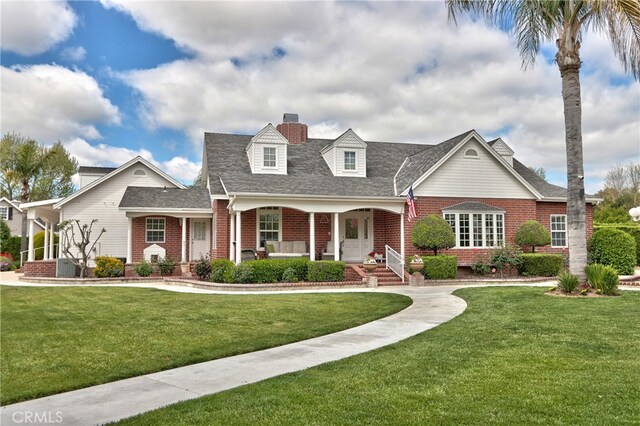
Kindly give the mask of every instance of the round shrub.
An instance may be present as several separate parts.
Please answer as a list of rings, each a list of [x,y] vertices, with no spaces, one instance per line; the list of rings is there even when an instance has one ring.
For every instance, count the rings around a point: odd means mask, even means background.
[[[153,271],[153,267],[152,267],[151,263],[148,262],[144,260],[142,262],[137,265],[136,265],[134,269],[137,275],[141,277],[147,277],[151,275]]]
[[[413,245],[418,249],[429,250],[433,250],[436,256],[438,249],[447,249],[455,246],[455,235],[451,227],[442,217],[435,215],[430,215],[416,222],[413,228],[411,237]]]
[[[95,258],[96,266],[93,271],[93,275],[98,278],[111,277],[119,277],[124,276],[124,264],[118,258],[106,256],[99,256]]]
[[[632,236],[620,230],[612,228],[603,228],[595,231],[589,242],[589,257],[591,262],[611,266],[621,275],[629,275],[633,274],[636,261],[636,242]]]
[[[518,229],[515,236],[515,242],[521,246],[531,246],[533,254],[535,251],[535,247],[545,246],[551,243],[549,231],[541,224],[534,220],[528,220],[521,225]],[[556,276],[557,273],[551,274]]]
[[[42,260],[44,256],[44,231],[40,231],[34,235],[34,260]],[[53,233],[54,237],[54,252],[57,258],[58,246],[57,248],[58,240],[58,235],[55,233]],[[51,238],[52,233],[49,233],[49,238]]]

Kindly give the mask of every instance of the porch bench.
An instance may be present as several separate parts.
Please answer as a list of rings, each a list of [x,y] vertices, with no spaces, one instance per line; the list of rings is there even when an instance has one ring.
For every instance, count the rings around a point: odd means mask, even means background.
[[[305,241],[266,241],[266,249],[268,253],[268,257],[274,259],[279,259],[301,257],[309,257],[309,252]]]

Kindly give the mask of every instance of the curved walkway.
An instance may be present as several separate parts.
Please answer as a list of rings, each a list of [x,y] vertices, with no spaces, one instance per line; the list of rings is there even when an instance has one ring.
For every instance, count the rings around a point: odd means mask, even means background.
[[[0,408],[0,423],[4,425],[25,424],[25,415],[30,415],[32,420],[41,419],[40,423],[31,421],[30,424],[92,425],[115,421],[181,401],[192,399],[288,373],[305,369],[379,348],[405,339],[435,327],[461,314],[466,309],[466,302],[450,293],[461,286],[439,287],[409,287],[405,286],[374,289],[341,289],[340,292],[367,291],[395,293],[409,296],[414,300],[411,306],[393,315],[347,330],[274,348],[187,366],[77,390],[19,403]],[[116,286],[155,288],[181,292],[206,293],[230,293],[159,284],[146,283],[133,285],[120,284]],[[11,285],[22,285],[3,273],[0,283]],[[303,291],[277,291],[278,293],[320,292],[317,290]],[[241,293],[264,294],[272,292],[241,292]],[[547,286],[548,283],[524,284]]]

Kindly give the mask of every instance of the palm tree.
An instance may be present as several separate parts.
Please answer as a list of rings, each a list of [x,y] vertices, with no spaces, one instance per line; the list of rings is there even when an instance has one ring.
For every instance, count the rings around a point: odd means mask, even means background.
[[[446,0],[450,21],[456,23],[456,14],[466,12],[483,17],[491,24],[507,29],[515,35],[518,48],[524,67],[533,65],[543,42],[555,41],[557,48],[555,59],[560,71],[564,107],[568,192],[567,206],[570,271],[581,278],[585,278],[584,270],[587,258],[586,229],[586,215],[584,183],[581,112],[581,92],[579,74],[581,63],[579,51],[584,30],[592,29],[607,35],[615,53],[627,71],[631,71],[635,79],[640,79],[640,0]]]

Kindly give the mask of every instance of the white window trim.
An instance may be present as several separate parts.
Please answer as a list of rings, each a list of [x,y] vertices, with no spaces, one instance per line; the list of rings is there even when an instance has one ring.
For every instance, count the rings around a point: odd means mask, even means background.
[[[472,148],[470,148],[466,150],[464,154],[464,158],[471,159],[478,159],[480,158],[478,153],[476,149]],[[475,155],[471,154],[468,154],[469,151],[474,151],[475,153]]]
[[[353,150],[344,150],[343,153],[343,168],[344,172],[349,173],[357,173],[358,169],[358,158],[357,151]],[[352,169],[347,169],[346,165],[347,161],[346,157],[348,153],[353,153],[354,157],[354,168]]]
[[[503,246],[506,241],[506,234],[505,236],[506,226],[505,213],[500,211],[486,211],[482,212],[464,211],[445,211],[441,214],[444,220],[446,214],[450,214],[454,215],[455,225],[455,234],[456,240],[455,247],[451,248],[464,250],[473,249],[490,249],[495,247],[499,247],[498,243],[498,229],[496,216],[501,215],[502,217],[502,239]],[[465,214],[469,215],[469,246],[460,246],[460,214]],[[474,246],[474,232],[473,215],[476,214],[481,214],[482,242],[483,246]],[[493,236],[494,246],[486,246],[486,215],[488,214],[493,215]]]
[[[550,214],[550,220],[549,225],[551,241],[551,248],[568,248],[568,242],[567,219],[567,214]],[[560,233],[565,233],[565,245],[560,246],[558,245],[553,245],[553,232]],[[564,217],[565,230],[553,230],[553,223],[552,221],[554,217]]]
[[[4,213],[0,213],[0,216],[3,220],[8,221],[9,213],[9,207],[7,206],[0,206],[0,212],[4,211],[2,212]]]
[[[271,170],[278,169],[278,148],[273,146],[263,146],[262,159],[262,168],[267,170]],[[275,165],[273,166],[269,166],[265,165],[265,151],[268,149],[273,149],[275,153]]]
[[[276,208],[265,207],[256,209],[256,249],[260,249],[260,216],[261,212],[273,212],[277,211],[279,216],[279,224],[278,237],[277,241],[282,241],[283,228],[282,215],[282,208],[273,206]]]
[[[152,244],[165,243],[166,239],[167,226],[166,225],[166,218],[162,217],[146,217],[145,220],[145,243]],[[148,233],[149,229],[147,228],[149,219],[160,219],[162,220],[164,224],[163,235],[163,240],[161,241],[149,241],[148,238]]]

